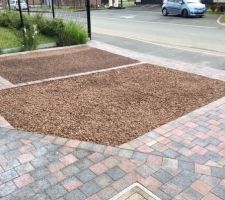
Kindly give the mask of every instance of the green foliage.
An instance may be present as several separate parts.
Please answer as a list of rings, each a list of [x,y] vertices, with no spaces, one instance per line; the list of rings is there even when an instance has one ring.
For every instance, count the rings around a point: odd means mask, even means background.
[[[210,8],[212,12],[223,13],[225,10],[225,4],[223,3],[212,3],[214,4],[210,5]]]
[[[64,30],[58,32],[57,39],[57,44],[60,46],[74,45],[79,44],[83,44],[87,42],[87,33],[85,29],[81,26],[80,25],[73,22],[68,22],[64,24]]]
[[[83,44],[87,42],[87,34],[85,29],[80,25],[73,22],[64,22],[63,20],[59,19],[55,19],[51,20],[43,17],[39,15],[35,16],[33,16],[23,15],[25,30],[26,30],[23,43],[26,50],[31,50],[36,48],[37,44],[37,39],[35,33],[35,31],[39,32],[42,35],[55,38],[58,46],[74,45],[79,44]],[[17,12],[13,12],[7,11],[9,12],[0,12],[0,27],[12,28],[13,29],[19,30],[23,27],[21,27],[20,17],[18,13]],[[36,30],[34,30],[34,27],[36,27]],[[21,32],[23,32],[22,29]]]
[[[22,42],[22,38],[21,37],[17,37],[17,36],[19,33],[19,31],[16,31],[12,29],[0,27],[0,49],[11,48],[17,47],[21,46]]]
[[[35,24],[37,24],[37,27],[40,32],[41,33],[45,35],[52,36],[57,36],[58,32],[61,32],[64,28],[64,24],[62,20],[60,19],[56,19],[50,20],[46,19],[39,15],[39,16],[34,17],[33,21],[34,21]]]
[[[37,41],[37,36],[38,34],[36,25],[32,25],[34,26],[30,26],[26,28],[24,28],[24,35],[23,46],[24,50],[35,50],[37,47],[38,42]]]
[[[222,12],[224,12],[225,10],[225,4],[218,4],[217,9],[217,11]]]
[[[6,12],[1,12],[0,15],[0,26],[10,28],[17,28],[17,29],[21,27],[20,19],[18,14],[14,12],[9,12],[10,11]]]
[[[214,4],[213,3],[210,7],[210,9],[213,11],[211,12],[215,12],[216,8],[216,5]]]

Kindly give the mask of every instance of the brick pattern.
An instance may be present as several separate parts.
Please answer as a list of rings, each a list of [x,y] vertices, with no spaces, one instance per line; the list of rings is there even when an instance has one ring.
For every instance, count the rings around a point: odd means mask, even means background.
[[[0,128],[0,187],[0,196],[4,199],[24,198],[29,199],[33,198],[38,199],[74,199],[75,197],[79,199],[108,199],[135,182],[139,182],[159,197],[163,199],[200,199],[202,198],[223,199],[225,190],[225,176],[224,167],[212,166],[199,164],[190,160],[175,159],[149,153],[145,153],[130,149],[127,151],[123,148],[107,147],[103,145],[90,144],[68,139],[25,132],[4,128]],[[17,151],[17,156],[10,156]],[[112,149],[115,151],[108,151]],[[142,144],[137,142],[136,144]]]

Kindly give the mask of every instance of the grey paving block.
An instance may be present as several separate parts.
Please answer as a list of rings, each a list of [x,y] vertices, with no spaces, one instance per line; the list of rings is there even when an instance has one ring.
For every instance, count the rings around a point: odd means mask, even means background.
[[[65,195],[67,196],[63,197],[67,200],[85,200],[87,197],[78,189],[75,190]]]
[[[132,159],[136,160],[145,161],[146,161],[148,156],[147,155],[147,154],[141,152],[137,152],[137,151],[133,153]]]
[[[118,156],[124,157],[127,158],[131,158],[133,154],[133,151],[131,150],[124,149],[120,149]]]
[[[116,166],[112,168],[107,171],[106,174],[109,176],[115,181],[121,178],[125,175],[125,172],[121,169],[118,167]]]
[[[85,170],[76,174],[76,177],[84,183],[85,183],[91,180],[97,176],[90,170],[88,169]]]
[[[10,170],[5,172],[4,172],[0,174],[0,183],[5,183],[9,181],[14,179],[19,176],[17,172],[13,169]]]
[[[117,194],[117,191],[112,187],[108,187],[104,189],[98,193],[98,195],[101,199],[106,200],[110,199],[111,198]]]
[[[45,179],[38,180],[31,184],[31,187],[35,193],[41,193],[49,187],[52,185],[48,182],[48,180],[44,178]]]
[[[210,159],[206,157],[201,155],[195,154],[193,154],[190,158],[190,160],[199,164],[204,164]]]
[[[188,187],[198,178],[199,178],[199,175],[194,174],[196,173],[185,171],[182,172],[170,180],[170,182],[174,184],[179,187],[179,188],[184,189]]]
[[[22,143],[19,141],[13,141],[15,142],[11,142],[8,144],[6,145],[10,148],[9,149],[13,150],[17,149],[22,146]]]
[[[85,157],[91,155],[89,154],[94,153],[86,150],[80,149],[76,149],[73,153],[73,154],[76,158],[81,159]]]
[[[81,169],[77,168],[73,163],[72,165],[70,165],[66,167],[64,167],[61,171],[67,176],[71,176],[76,174],[81,171],[79,170]]]
[[[157,132],[152,131],[145,134],[145,135],[149,137],[154,139],[160,136]]]
[[[214,176],[220,178],[225,179],[225,169],[223,168],[211,167],[211,172],[213,177]]]
[[[31,172],[32,177],[36,180],[44,178],[50,173],[48,169],[45,167],[40,167],[42,168],[38,168],[37,170]]]
[[[34,191],[30,188],[32,187],[24,187],[20,189],[15,191],[15,192],[12,193],[12,194],[14,198],[11,199],[13,199],[22,200],[27,199],[35,195]]]
[[[93,180],[102,188],[104,188],[109,185],[113,182],[111,178],[106,174],[102,174],[98,176]]]
[[[10,159],[12,160],[7,160],[7,162],[2,164],[2,168],[3,167],[5,171],[10,170],[20,165],[19,161],[16,159]]]
[[[200,177],[200,181],[201,180],[209,185],[214,186],[215,187],[220,181],[220,179],[212,176],[203,175]]]
[[[10,181],[4,184],[1,184],[0,187],[0,200],[1,198],[2,197],[6,196],[13,192],[17,189],[15,185],[12,181]]]
[[[100,191],[101,189],[96,183],[95,181],[90,181],[86,183],[80,187],[80,190],[88,197]]]
[[[184,160],[179,160],[178,163],[178,168],[182,170],[190,171],[194,171],[194,164],[190,162],[182,161]]]
[[[199,139],[195,139],[193,142],[193,143],[202,147],[204,147],[208,145],[209,143],[209,141],[201,139],[197,138]]]
[[[215,187],[212,191],[214,194],[224,200],[225,200],[225,187],[224,187],[220,185],[219,185]]]
[[[38,149],[32,154],[36,157],[39,157],[44,155],[48,153],[47,149],[43,146],[38,147],[36,143],[36,147],[34,143],[34,146]],[[38,144],[40,144],[39,142]]]
[[[147,165],[145,164],[143,165],[142,165],[135,170],[141,175],[141,176],[146,178],[153,174],[155,171],[156,170],[154,170]]]
[[[214,145],[218,145],[220,142],[221,141],[215,138],[210,136],[210,137],[205,140],[210,144]]]
[[[40,156],[42,157],[39,157],[35,159],[32,160],[31,163],[35,168],[43,167],[49,164],[49,163],[48,159],[44,156]]]
[[[89,167],[93,164],[93,162],[86,158],[82,159],[81,159],[76,162],[75,163],[76,167],[77,167],[81,170],[83,170]]]
[[[171,149],[169,149],[163,152],[164,156],[168,157],[169,158],[177,158],[180,154],[175,151]]]
[[[173,176],[169,173],[162,169],[159,170],[153,174],[152,175],[153,177],[157,179],[161,182],[164,183],[168,182],[172,177],[173,179]]]
[[[56,199],[61,197],[65,195],[67,192],[64,187],[59,184],[57,185],[53,185],[55,186],[49,187],[46,191],[46,193],[49,195],[51,199]]]
[[[5,153],[4,156],[6,158],[9,160],[12,159],[10,160],[15,159],[17,159],[21,154],[17,149],[16,150],[12,150]]]
[[[4,145],[0,146],[0,154],[3,154],[9,151],[10,150],[8,146]]]
[[[154,190],[154,194],[159,198],[163,200],[170,200],[173,198],[164,192],[160,190],[156,190],[155,192]]]
[[[184,192],[188,194],[191,198],[195,200],[199,200],[202,199],[203,195],[191,188],[189,188],[184,191]]]
[[[16,172],[20,175],[22,175],[34,170],[34,168],[29,162],[18,166],[15,168]]]
[[[37,194],[34,196],[29,199],[31,200],[50,200],[50,198],[46,195],[48,194],[42,193],[41,194]]]

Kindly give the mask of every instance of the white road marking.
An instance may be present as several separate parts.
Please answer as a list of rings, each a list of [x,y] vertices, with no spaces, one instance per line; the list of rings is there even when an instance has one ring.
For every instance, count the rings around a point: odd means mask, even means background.
[[[131,16],[120,16],[120,18],[129,19],[135,18],[135,16],[133,15],[129,15]]]
[[[199,28],[212,29],[216,29],[219,27],[209,26],[203,26],[193,25],[187,24],[175,23],[161,22],[153,21],[139,20],[135,20],[123,19],[129,22],[147,23],[152,24],[161,24],[166,25],[181,26],[188,27]],[[106,19],[117,20],[121,20],[118,18],[108,17],[104,17],[92,16],[92,18]]]

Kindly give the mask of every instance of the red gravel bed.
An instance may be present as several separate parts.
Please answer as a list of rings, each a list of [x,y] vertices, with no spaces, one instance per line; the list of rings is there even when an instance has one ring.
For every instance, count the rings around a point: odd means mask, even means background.
[[[11,89],[0,91],[0,114],[4,117],[16,128],[28,131],[43,132],[41,133],[52,134],[64,137],[94,142],[103,144],[116,146],[134,139],[143,134],[200,107],[209,103],[225,95],[225,83],[221,81],[211,79],[178,71],[145,64],[123,69],[77,77],[68,79],[54,81],[18,88]]]
[[[0,75],[14,84],[21,83],[49,78],[68,75],[100,69],[108,68],[134,63],[138,61],[118,55],[86,46],[82,47],[77,47],[65,49],[48,51],[32,53],[21,55],[0,58]]]

